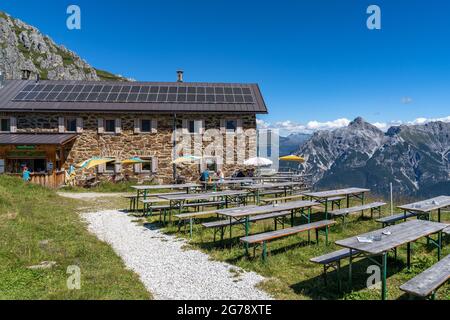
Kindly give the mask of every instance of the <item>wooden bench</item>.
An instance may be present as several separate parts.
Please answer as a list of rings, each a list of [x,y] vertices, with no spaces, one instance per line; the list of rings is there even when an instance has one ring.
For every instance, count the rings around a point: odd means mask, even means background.
[[[449,227],[443,230],[443,232],[444,234],[449,235],[450,235],[450,227]]]
[[[320,199],[314,200],[322,204],[330,202],[332,206],[332,210],[334,210],[334,207],[337,206],[340,210],[341,206],[341,201],[347,198],[343,196],[335,196],[337,197],[333,197],[326,199]]]
[[[294,195],[282,197],[271,198],[267,199],[263,199],[262,202],[269,204],[272,203],[276,203],[284,201],[286,202],[289,200],[305,197],[304,196],[303,194],[296,194]]]
[[[450,254],[436,264],[431,267],[399,287],[401,288],[399,289],[411,295],[423,298],[431,297],[431,299],[435,299],[435,294],[438,289],[447,282],[450,277]]]
[[[326,243],[328,246],[328,230],[330,226],[331,226],[337,223],[331,220],[324,220],[316,222],[300,225],[295,227],[258,234],[244,237],[239,239],[247,245],[254,245],[255,247],[258,245],[262,245],[262,257],[264,261],[266,259],[267,251],[267,242],[273,240],[286,237],[297,234],[302,232],[314,230],[316,231],[316,242],[319,243],[319,229],[326,229]]]
[[[137,195],[126,195],[122,197],[129,200],[129,211],[136,211],[137,209],[137,205],[136,207],[137,201]]]
[[[316,257],[309,260],[314,263],[323,265],[324,271],[323,273],[325,285],[327,285],[327,271],[331,268],[336,269],[338,286],[338,291],[341,292],[341,283],[340,274],[341,260],[350,257],[350,249],[346,249],[336,251],[317,257]],[[353,255],[357,254],[357,252],[353,251]]]
[[[178,231],[180,231],[183,224],[184,225],[186,230],[186,221],[189,221],[190,229],[190,235],[192,238],[194,220],[197,218],[203,217],[215,214],[217,214],[217,210],[213,210],[209,211],[191,212],[180,214],[175,215],[176,218],[178,218]]]
[[[246,222],[243,220],[233,220],[225,219],[221,220],[203,223],[203,227],[208,228],[214,228],[214,242],[216,241],[216,237],[217,229],[220,229],[221,235],[221,241],[223,241],[224,231],[227,227],[231,227],[235,225],[243,224]],[[291,214],[291,211],[285,211],[281,212],[278,212],[258,215],[250,217],[249,220],[250,223],[254,223],[260,221],[271,219],[274,219],[274,226],[276,231],[279,222],[284,228],[284,223],[283,218]],[[230,239],[231,237],[231,229],[230,231]]]
[[[391,216],[387,216],[376,220],[376,222],[382,223],[382,228],[386,227],[387,226],[392,225],[401,220],[405,221],[409,218],[414,217],[417,215],[414,213],[399,213],[401,214],[396,214]]]
[[[345,217],[350,214],[358,212],[361,212],[362,216],[364,215],[364,211],[370,209],[371,213],[371,218],[373,218],[373,215],[374,211],[378,211],[379,217],[381,217],[381,208],[387,204],[383,202],[373,202],[375,203],[371,203],[363,205],[340,209],[331,211],[330,213],[333,217],[337,217],[342,218],[343,224],[345,224]]]

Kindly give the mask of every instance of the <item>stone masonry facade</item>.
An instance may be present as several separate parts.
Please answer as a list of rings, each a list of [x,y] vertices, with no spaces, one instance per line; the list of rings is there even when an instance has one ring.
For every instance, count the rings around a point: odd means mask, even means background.
[[[246,158],[256,153],[256,135],[246,139],[245,145],[239,145],[237,138],[223,131],[223,119],[238,119],[243,131],[249,131],[256,130],[256,114],[243,114],[235,115],[207,113],[185,114],[176,114],[176,121],[173,114],[101,113],[51,113],[37,112],[35,113],[0,113],[0,117],[15,117],[17,122],[16,133],[66,133],[66,129],[61,127],[62,119],[77,118],[77,137],[74,142],[66,147],[66,160],[62,167],[67,168],[72,164],[76,164],[94,156],[112,157],[118,160],[123,160],[136,156],[152,159],[152,171],[143,173],[134,166],[116,166],[113,172],[105,172],[104,167],[99,173],[103,176],[114,174],[124,174],[135,177],[147,177],[161,183],[173,182],[174,171],[172,163],[173,157],[173,136],[174,120],[178,129],[182,129],[186,120],[202,120],[204,124],[204,130],[214,129],[219,130],[224,142],[224,155],[229,154],[230,149],[226,149],[226,138],[234,153],[244,152]],[[184,177],[189,181],[197,181],[199,174],[199,165],[178,165],[176,169],[178,174]],[[102,133],[99,129],[99,119],[108,119],[116,121],[115,125],[120,127],[113,133]],[[143,119],[152,120],[152,132],[148,133],[136,132],[136,119]],[[226,175],[231,175],[236,169],[244,167],[236,163],[225,163],[220,167]],[[203,149],[210,142],[202,142]]]

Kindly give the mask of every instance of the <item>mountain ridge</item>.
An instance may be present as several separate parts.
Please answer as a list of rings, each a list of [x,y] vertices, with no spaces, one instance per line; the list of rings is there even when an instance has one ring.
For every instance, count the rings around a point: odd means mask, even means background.
[[[313,180],[317,188],[331,188],[352,185],[370,188],[377,194],[387,194],[389,190],[389,183],[393,183],[394,191],[404,196],[430,196],[450,193],[450,124],[443,122],[432,122],[421,125],[409,125],[393,126],[385,132],[366,122],[361,118],[357,118],[346,127],[328,131],[318,131],[303,145],[299,149],[296,153],[305,157],[306,162],[300,166],[301,172],[313,175]]]
[[[22,79],[22,70],[27,70],[31,72],[33,78],[39,77],[44,80],[88,80],[97,81],[102,80],[125,81],[130,80],[93,67],[80,57],[74,52],[61,45],[56,44],[49,36],[43,34],[35,27],[27,24],[19,19],[12,17],[7,12],[0,11],[0,70],[3,71],[7,79]]]

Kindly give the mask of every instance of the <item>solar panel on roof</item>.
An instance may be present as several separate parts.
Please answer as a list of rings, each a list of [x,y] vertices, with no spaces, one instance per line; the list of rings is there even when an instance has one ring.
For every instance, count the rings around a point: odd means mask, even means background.
[[[133,93],[139,93],[141,88],[140,86],[133,86],[130,92]]]
[[[155,102],[166,103],[216,104],[255,104],[255,99],[250,88],[238,86],[229,86],[179,85],[154,86],[146,85],[132,85],[114,84],[110,85],[92,84],[64,85],[65,84],[29,84],[12,100],[19,101],[50,101],[73,102],[107,102],[132,103],[151,103]]]
[[[114,93],[119,93],[121,90],[121,86],[112,86],[111,92]]]

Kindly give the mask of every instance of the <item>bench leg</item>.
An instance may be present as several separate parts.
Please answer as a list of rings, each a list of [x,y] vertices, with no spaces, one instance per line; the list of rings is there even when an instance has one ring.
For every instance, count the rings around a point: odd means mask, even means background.
[[[318,246],[319,243],[319,230],[317,229],[315,230],[316,236],[316,242]]]
[[[263,249],[262,255],[263,261],[266,261],[267,257],[267,245],[265,240],[263,243],[263,246],[262,251]]]
[[[337,276],[338,291],[340,294],[342,290],[341,287],[341,279],[340,274],[341,264],[340,259],[337,263],[337,270],[336,268]]]
[[[190,221],[190,238],[192,238],[193,234],[193,219],[191,216]]]
[[[410,271],[411,271],[411,244],[409,241],[407,244],[407,270]]]
[[[328,286],[327,275],[328,266],[326,265],[324,265],[324,270],[323,274],[324,282],[325,286]]]

